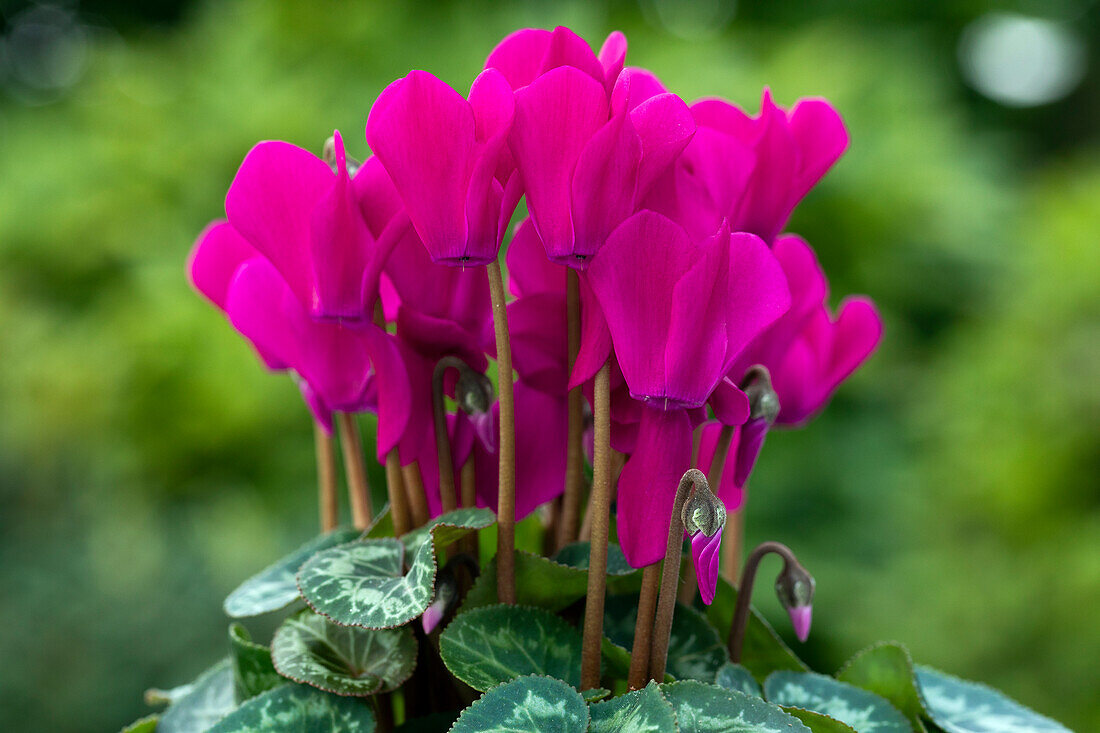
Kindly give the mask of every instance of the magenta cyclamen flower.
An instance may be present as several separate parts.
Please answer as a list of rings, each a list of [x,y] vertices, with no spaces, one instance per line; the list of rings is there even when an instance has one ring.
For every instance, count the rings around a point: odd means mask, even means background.
[[[499,71],[489,69],[476,77],[467,100],[428,72],[415,71],[389,85],[376,100],[366,124],[366,139],[390,176],[421,239],[435,262],[456,265],[484,265],[496,259],[510,217],[521,195],[520,182],[506,144],[515,113],[512,89]]]
[[[407,224],[389,181],[377,161],[368,161],[356,172],[354,180],[349,177],[342,138],[335,133],[336,173],[327,163],[306,150],[282,141],[259,142],[246,156],[225,198],[226,213],[230,223],[246,241],[273,264],[312,319],[351,322],[369,321],[377,293],[379,274],[395,241]]]

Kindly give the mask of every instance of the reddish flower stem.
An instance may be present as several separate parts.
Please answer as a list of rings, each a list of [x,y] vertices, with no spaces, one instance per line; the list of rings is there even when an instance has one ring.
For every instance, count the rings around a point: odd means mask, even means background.
[[[583,632],[581,690],[599,687],[604,603],[605,598],[611,488],[611,479],[609,359],[594,376],[594,475],[590,502],[592,507],[592,524],[588,581]]]
[[[515,425],[512,358],[510,344],[503,279],[499,262],[495,261],[487,264],[497,354],[499,405],[499,455],[497,568],[498,598],[503,603],[515,604],[516,598],[514,564],[515,532]]]
[[[766,554],[774,552],[782,557],[787,564],[800,565],[792,551],[784,544],[772,540],[760,544],[749,554],[737,588],[738,592],[735,611],[728,638],[728,649],[733,662],[740,663],[749,614],[751,595],[759,562]]]
[[[568,426],[565,483],[557,526],[556,547],[560,549],[577,538],[583,477],[583,393],[578,385],[568,391]],[[567,268],[567,334],[568,364],[572,370],[579,351],[581,325],[580,316],[579,276],[575,270]]]
[[[400,537],[411,529],[408,500],[406,494],[397,447],[387,453],[385,466],[386,470],[387,490],[389,500],[390,510],[395,536]]]
[[[434,428],[438,462],[440,499],[443,513],[457,509],[457,502],[453,461],[450,440],[447,427],[444,399],[444,377],[448,368],[462,369],[466,364],[455,356],[445,356],[437,363],[433,372],[432,391]]]
[[[430,512],[427,504],[422,475],[417,460],[402,467],[402,471],[406,492],[409,502],[413,528],[420,527],[427,523],[430,518]]]
[[[654,623],[654,618],[660,581],[661,569],[658,562],[643,568],[642,583],[639,597],[638,608],[628,679],[629,690],[639,690],[647,684]]]
[[[358,427],[353,415],[349,413],[336,413],[335,418],[343,451],[344,462],[354,526],[359,529],[365,529],[372,521],[369,489],[361,439]]]
[[[318,492],[320,523],[322,532],[328,532],[335,528],[338,523],[337,483],[334,445],[331,437],[320,424],[314,421],[314,430],[318,483]]]
[[[461,468],[460,479],[461,486],[460,491],[461,506],[465,508],[471,508],[476,506],[476,479],[474,457],[472,453]],[[477,563],[479,559],[478,533],[474,532],[468,535],[462,541],[465,552],[471,555]]]

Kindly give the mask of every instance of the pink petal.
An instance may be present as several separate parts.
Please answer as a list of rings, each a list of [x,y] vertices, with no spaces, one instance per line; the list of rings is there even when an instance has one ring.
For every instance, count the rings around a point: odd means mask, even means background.
[[[609,95],[624,67],[628,44],[625,35],[619,31],[613,31],[605,40],[597,56],[604,72],[605,86]]]
[[[557,26],[551,34],[542,66],[542,70],[544,74],[558,67],[568,66],[580,70],[601,84],[605,84],[605,69],[586,41],[570,29],[563,26]]]
[[[783,112],[772,102],[769,91],[765,89],[760,116],[756,122],[759,130],[759,137],[754,147],[759,161],[734,221],[735,228],[757,234],[770,243],[782,229],[797,200],[793,192],[793,184],[798,171],[799,157],[796,144]]]
[[[440,599],[433,602],[423,613],[421,617],[422,627],[425,634],[430,634],[441,621],[443,617],[446,604],[444,600]]]
[[[474,113],[476,138],[479,144],[478,156],[471,177],[467,194],[466,211],[469,229],[466,255],[469,264],[485,264],[496,259],[504,234],[504,229],[518,199],[506,210],[501,210],[505,203],[504,186],[514,164],[506,145],[514,114],[514,99],[512,91],[503,75],[495,69],[487,69],[478,76],[471,88],[470,103]]]
[[[839,113],[826,100],[818,98],[800,99],[788,114],[790,130],[800,152],[800,164],[797,178],[794,183],[793,194],[796,201],[800,199],[818,182],[847,149],[849,142],[849,137]]]
[[[731,513],[739,510],[743,503],[744,497],[743,485],[735,483],[733,465],[740,438],[740,426],[733,431],[727,457],[718,486],[710,487]],[[713,462],[723,424],[716,421],[711,421],[704,424],[701,429],[698,455],[696,467],[711,477],[715,467]]]
[[[700,531],[693,536],[691,541],[693,562],[696,570],[697,581],[701,599],[705,605],[710,605],[715,598],[720,559],[720,550],[723,533],[721,527],[715,534],[709,537]]]
[[[616,115],[630,112],[647,100],[655,96],[669,92],[658,77],[649,70],[637,67],[627,67],[619,74],[615,82],[611,97],[611,104],[612,114]]]
[[[790,306],[790,293],[785,275],[774,255],[759,237],[738,231],[730,236],[730,254],[729,261],[730,295],[728,306],[727,333],[729,345],[729,354],[734,357],[740,352],[762,331],[787,311]]]
[[[582,269],[603,244],[609,234],[635,210],[636,177],[642,154],[639,138],[627,116],[621,115],[611,120],[595,133],[581,152],[577,161],[572,181],[572,207],[574,234],[573,259],[565,264]]]
[[[485,68],[497,68],[505,77],[513,89],[518,89],[531,83],[543,70],[543,60],[550,42],[551,32],[544,29],[527,28],[516,31],[505,37],[490,53],[485,63]]]
[[[732,477],[734,485],[738,487],[744,487],[746,483],[758,457],[769,428],[767,421],[763,418],[756,418],[748,421],[741,427],[737,442],[733,447]]]
[[[366,130],[367,141],[389,174],[407,209],[414,226],[435,262],[456,260],[466,256],[467,234],[466,205],[468,188],[477,156],[474,115],[471,106],[457,92],[427,72],[413,71],[409,75],[390,84],[377,99],[369,115]]]
[[[796,635],[800,642],[805,642],[808,637],[810,630],[812,618],[812,606],[798,606],[788,608],[788,613],[792,623]]]
[[[570,196],[572,175],[582,150],[592,136],[607,120],[607,100],[602,86],[586,74],[572,67],[562,67],[546,73],[526,87],[516,92],[516,116],[509,143],[524,182],[528,206],[537,231],[551,259],[567,259],[573,254],[574,241]]]
[[[226,298],[226,312],[232,325],[250,341],[269,369],[283,369],[295,366],[299,355],[295,324],[288,319],[305,315],[299,303],[296,310],[290,306],[298,301],[272,264],[263,257],[258,256],[243,263],[238,269],[229,287]]]
[[[873,303],[869,298],[856,296],[844,300],[840,305],[835,322],[834,333],[834,343],[828,373],[828,382],[833,388],[853,373],[873,352],[881,340],[883,329],[882,321]]]
[[[239,266],[249,259],[259,255],[256,251],[225,219],[210,223],[199,236],[191,252],[187,268],[193,286],[203,295],[221,310],[225,310],[229,286]]]
[[[642,155],[637,184],[639,194],[648,190],[659,175],[664,174],[689,143],[696,131],[696,125],[686,104],[674,94],[659,94],[640,103],[630,111],[630,118],[641,143]]]
[[[404,207],[403,203],[388,174],[377,157],[371,156],[360,165],[351,182],[355,197],[358,201],[361,213],[374,239],[380,238],[383,231],[391,221]]]
[[[719,422],[725,425],[741,425],[749,418],[750,408],[748,397],[726,376],[719,383],[711,394],[708,403]]]
[[[507,306],[510,336],[514,368],[525,383],[548,394],[561,395],[567,391],[569,368],[567,353],[566,302],[564,293],[541,293],[516,300]]]
[[[371,326],[363,330],[362,336],[365,340],[373,372],[373,379],[378,388],[377,407],[378,419],[376,452],[379,461],[384,463],[386,455],[398,444],[410,421],[411,396],[408,372],[395,338],[381,329]]]
[[[311,214],[317,203],[332,187],[335,177],[328,165],[310,152],[285,142],[269,141],[256,144],[244,159],[226,195],[225,205],[228,221],[258,251],[270,260],[306,309],[312,307],[315,298],[312,266],[308,244],[311,239]]]
[[[690,465],[692,445],[691,429],[686,413],[682,410],[665,411],[647,408],[643,414],[635,451],[625,465],[618,482],[617,525],[621,546],[628,562],[632,567],[639,568],[659,561],[665,555],[674,500],[680,478]]]
[[[496,453],[497,449],[499,433],[499,428],[493,411],[467,416],[483,449],[490,453]]]
[[[545,292],[564,293],[566,288],[566,267],[550,262],[532,221],[529,216],[519,224],[507,250],[506,257],[509,288],[514,296],[519,297]]]
[[[577,357],[570,375],[569,387],[573,388],[590,380],[607,361],[612,351],[611,335],[598,300],[592,290],[586,277],[580,277],[581,312],[581,340]]]

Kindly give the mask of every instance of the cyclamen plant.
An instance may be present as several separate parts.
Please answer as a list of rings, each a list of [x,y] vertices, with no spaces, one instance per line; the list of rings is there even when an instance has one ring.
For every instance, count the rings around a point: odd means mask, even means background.
[[[568,28],[519,30],[498,44],[465,97],[425,71],[413,71],[381,92],[365,124],[372,158],[353,162],[336,131],[317,155],[285,142],[260,142],[246,155],[226,195],[225,216],[201,233],[188,266],[192,282],[252,345],[266,368],[293,377],[314,419],[322,534],[246,581],[224,601],[231,619],[283,614],[269,648],[253,641],[238,622],[229,627],[229,655],[188,686],[148,694],[168,708],[127,728],[132,731],[607,731],[1049,731],[1065,729],[986,688],[914,664],[903,646],[881,643],[858,654],[833,677],[811,672],[748,603],[758,562],[769,551],[785,559],[775,587],[800,641],[810,630],[814,580],[787,546],[770,541],[752,551],[739,578],[745,486],[771,428],[804,425],[877,346],[883,327],[872,301],[856,296],[829,310],[827,280],[809,243],[782,232],[794,207],[845,151],[849,139],[839,114],[823,99],[806,99],[781,109],[766,89],[756,116],[718,98],[686,104],[648,70],[625,66],[626,38],[613,32],[597,53]],[[355,414],[377,414],[375,458],[385,465],[387,505],[374,513]],[[542,508],[546,555],[515,551],[515,522]],[[338,526],[334,431],[342,444],[353,525]],[[482,558],[480,535],[496,524],[496,555]],[[529,209],[502,254],[510,223],[521,197]]]

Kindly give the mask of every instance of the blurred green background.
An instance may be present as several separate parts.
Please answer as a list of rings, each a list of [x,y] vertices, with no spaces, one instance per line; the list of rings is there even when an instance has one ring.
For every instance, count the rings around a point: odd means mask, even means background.
[[[596,45],[614,27],[628,33],[631,63],[650,67],[684,98],[722,94],[754,111],[765,83],[785,105],[804,95],[825,95],[843,112],[853,138],[849,153],[798,210],[790,226],[816,246],[838,296],[855,291],[875,297],[888,324],[882,349],[808,429],[771,437],[750,489],[748,540],[780,539],[793,546],[818,579],[814,633],[802,652],[815,668],[831,673],[856,650],[883,638],[906,642],[917,660],[991,684],[1079,731],[1100,730],[1098,605],[1100,600],[1100,16],[1096,2],[748,2],[407,3],[221,1],[191,3],[66,2],[52,7],[0,0],[0,604],[0,730],[112,730],[145,713],[142,690],[187,682],[226,648],[221,600],[240,580],[312,535],[317,524],[310,422],[290,380],[265,374],[246,345],[184,279],[185,257],[197,232],[221,211],[224,192],[246,150],[258,139],[281,138],[315,149],[338,126],[358,157],[367,153],[362,131],[372,99],[388,82],[415,66],[465,89],[498,39],[518,26],[568,24]],[[788,623],[766,589],[755,600],[789,639]]]

